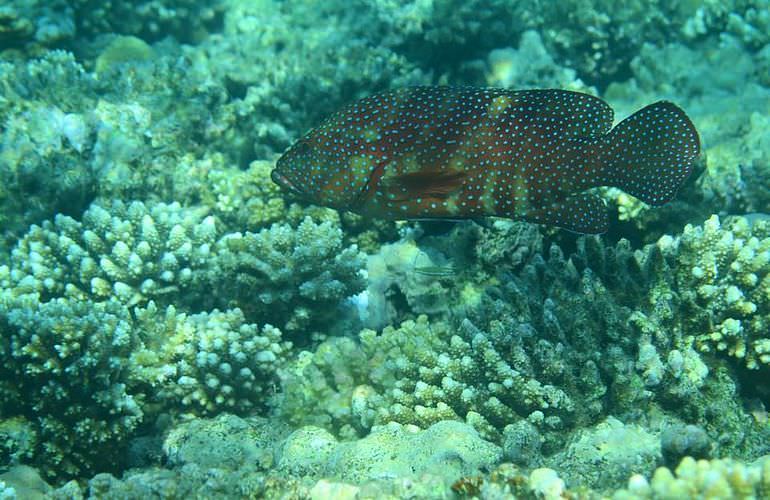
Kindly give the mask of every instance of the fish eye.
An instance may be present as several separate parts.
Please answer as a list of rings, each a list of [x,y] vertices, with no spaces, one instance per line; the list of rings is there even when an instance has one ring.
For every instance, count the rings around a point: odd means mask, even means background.
[[[300,155],[305,155],[311,152],[312,148],[307,139],[301,139],[296,143],[292,149],[295,154]]]

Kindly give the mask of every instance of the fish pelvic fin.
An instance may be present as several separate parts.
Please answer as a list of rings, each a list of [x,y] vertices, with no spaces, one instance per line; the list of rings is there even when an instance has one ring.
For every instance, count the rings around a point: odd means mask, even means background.
[[[700,141],[696,129],[683,110],[671,102],[659,101],[643,108],[622,121],[605,136],[600,153],[601,185],[615,186],[649,204],[655,206],[662,205],[672,200],[693,169],[693,163],[700,153]]]

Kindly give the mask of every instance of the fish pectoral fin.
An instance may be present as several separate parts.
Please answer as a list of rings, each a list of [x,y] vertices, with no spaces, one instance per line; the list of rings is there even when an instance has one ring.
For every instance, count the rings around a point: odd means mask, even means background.
[[[463,184],[467,173],[460,171],[454,171],[438,170],[436,171],[425,171],[406,173],[390,177],[383,180],[386,182],[390,192],[398,192],[405,193],[408,197],[435,198],[441,200],[445,199],[451,194],[459,189]]]
[[[609,219],[604,201],[596,195],[584,193],[578,193],[545,207],[528,210],[524,219],[528,221],[541,224],[554,225],[573,232],[585,234],[598,234],[606,232],[609,226]]]

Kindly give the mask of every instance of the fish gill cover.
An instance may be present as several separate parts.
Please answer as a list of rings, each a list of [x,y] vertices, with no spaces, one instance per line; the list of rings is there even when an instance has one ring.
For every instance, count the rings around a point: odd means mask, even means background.
[[[770,311],[770,21],[767,0],[663,2],[449,0],[413,1],[142,0],[128,4],[82,0],[8,0],[0,10],[0,498],[69,498],[480,497],[769,497]],[[552,225],[604,235],[579,236]]]

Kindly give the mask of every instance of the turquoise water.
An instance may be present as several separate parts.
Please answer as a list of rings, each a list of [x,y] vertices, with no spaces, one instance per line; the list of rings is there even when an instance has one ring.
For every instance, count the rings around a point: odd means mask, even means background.
[[[10,0],[0,10],[0,498],[464,498],[603,498],[758,498],[770,496],[770,386],[770,134],[770,6],[765,0],[725,2],[544,2],[356,0],[352,2],[144,0],[125,5],[79,0]],[[689,116],[700,137],[700,154],[672,202],[654,208],[615,186],[591,190],[609,214],[608,230],[594,237],[509,217],[481,217],[476,213],[433,220],[390,220],[359,209],[361,197],[341,206],[326,190],[308,200],[307,187],[271,174],[284,151],[330,115],[361,98],[417,84],[567,90],[598,96],[614,110],[614,124],[654,101],[672,101]],[[363,156],[349,164],[368,172]],[[501,186],[485,178],[485,190]],[[379,130],[362,131],[370,141]]]

